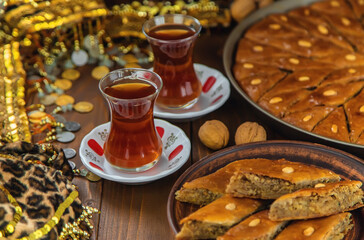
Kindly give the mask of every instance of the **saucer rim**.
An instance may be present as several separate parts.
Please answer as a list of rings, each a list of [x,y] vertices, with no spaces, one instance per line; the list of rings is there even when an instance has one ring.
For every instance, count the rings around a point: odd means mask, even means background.
[[[174,173],[180,169],[188,160],[191,154],[191,141],[183,130],[179,127],[164,120],[155,118],[154,120],[157,125],[169,126],[179,132],[183,138],[180,142],[186,142],[182,145],[187,148],[187,156],[183,155],[181,156],[185,156],[176,164],[171,168],[161,172],[158,172],[158,174],[149,176],[142,176],[142,174],[146,171],[137,173],[127,172],[124,171],[125,174],[141,175],[140,177],[130,179],[122,176],[122,170],[121,170],[121,175],[109,174],[105,173],[105,172],[92,167],[87,159],[82,150],[86,149],[86,139],[89,139],[94,133],[96,129],[104,127],[110,124],[110,121],[99,125],[95,127],[87,134],[83,138],[80,145],[79,149],[79,153],[82,164],[90,171],[104,179],[116,182],[132,185],[136,185],[148,183],[165,177]],[[161,157],[168,161],[168,159],[164,151],[163,152]],[[101,157],[105,162],[106,160],[103,154]],[[157,166],[158,162],[152,169]]]

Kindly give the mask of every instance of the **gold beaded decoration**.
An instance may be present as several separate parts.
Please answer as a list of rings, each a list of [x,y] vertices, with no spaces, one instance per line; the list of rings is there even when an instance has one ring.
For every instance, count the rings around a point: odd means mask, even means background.
[[[73,202],[78,196],[78,191],[74,190],[66,199],[64,202],[60,204],[53,217],[41,228],[33,232],[27,236],[19,239],[17,240],[35,240],[40,238],[49,233],[50,230],[56,225],[57,225],[62,216],[65,211]]]
[[[14,41],[8,44],[6,44],[0,47],[0,52],[4,52],[0,56],[0,69],[2,70],[0,73],[0,88],[4,101],[0,107],[0,120],[3,124],[0,128],[2,134],[1,138],[6,139],[13,142],[23,140],[21,141],[31,142],[31,136],[28,119],[25,109],[25,73],[20,59],[19,46],[19,42]]]
[[[5,237],[12,234],[15,230],[15,226],[20,220],[22,216],[22,209],[19,205],[15,198],[11,195],[7,189],[1,185],[0,186],[0,190],[2,190],[4,192],[8,199],[12,206],[13,205],[15,208],[15,213],[13,219],[6,225],[4,229],[0,230],[0,238],[3,237]]]

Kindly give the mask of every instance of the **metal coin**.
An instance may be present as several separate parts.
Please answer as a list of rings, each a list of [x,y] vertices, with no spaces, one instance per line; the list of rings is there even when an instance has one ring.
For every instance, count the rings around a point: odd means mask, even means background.
[[[57,141],[64,143],[67,143],[73,141],[75,139],[75,135],[71,132],[65,131],[63,132],[62,132],[56,135],[57,139]]]
[[[80,76],[80,72],[74,69],[67,69],[62,73],[61,77],[62,75],[62,78],[72,80],[72,81],[78,79]]]
[[[47,116],[48,115],[44,112],[37,110],[33,110],[35,111],[32,111],[28,113],[29,121],[33,123],[40,123],[43,118]]]
[[[64,123],[68,122],[67,121],[62,115],[56,114],[51,115],[55,118],[56,122]]]
[[[98,80],[99,80],[106,75],[110,71],[108,67],[104,66],[98,66],[94,68],[91,73],[92,77]]]
[[[92,36],[90,35],[86,35],[84,38],[83,44],[86,49],[89,50],[94,46],[96,45],[97,47],[98,43],[98,39],[97,36],[93,35]],[[93,38],[92,40],[90,39]]]
[[[131,54],[126,54],[128,55],[125,55],[121,58],[128,63],[137,63],[138,61],[138,60],[135,56]]]
[[[54,83],[55,86],[63,90],[69,90],[72,86],[72,82],[70,80],[66,79],[57,79]]]
[[[67,159],[71,159],[75,157],[76,155],[76,150],[72,148],[66,148],[64,149],[63,150],[64,154]]]
[[[68,162],[72,169],[75,169],[76,168],[76,164],[72,161],[68,161]]]
[[[49,95],[45,95],[44,97],[40,99],[40,103],[46,106],[48,106],[53,105],[58,97],[59,96]]]
[[[81,126],[78,122],[70,121],[68,121],[64,123],[65,129],[68,131],[75,132],[79,130],[80,130]]]
[[[85,177],[90,181],[95,182],[101,180],[101,179],[102,178],[97,175],[91,172],[88,172]]]
[[[97,58],[97,60],[100,56],[100,51],[97,45],[96,46],[92,46],[89,50],[88,48],[90,56],[94,58]]]
[[[63,106],[69,104],[73,104],[75,101],[73,97],[65,94],[64,94],[60,96],[56,99],[56,104],[59,106]]]
[[[84,66],[88,61],[89,56],[88,56],[87,52],[81,49],[77,51],[73,51],[71,55],[71,58],[73,62],[76,66]]]
[[[37,119],[42,118],[48,115],[45,113],[45,112],[37,110],[33,111],[32,111],[28,113],[28,117],[32,119]]]
[[[92,111],[93,109],[93,104],[89,102],[85,101],[81,101],[77,103],[72,107],[78,112],[83,113],[87,113]]]
[[[143,68],[141,66],[136,63],[127,63],[126,65],[125,63],[125,68]]]

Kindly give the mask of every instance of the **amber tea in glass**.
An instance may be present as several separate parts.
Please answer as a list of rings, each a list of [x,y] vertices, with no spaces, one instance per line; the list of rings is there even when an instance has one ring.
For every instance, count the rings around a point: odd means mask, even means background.
[[[162,153],[162,142],[156,131],[153,116],[153,108],[155,100],[162,86],[162,82],[159,76],[151,71],[139,69],[122,69],[111,72],[101,79],[99,85],[101,92],[108,102],[111,115],[111,125],[109,134],[104,146],[104,155],[108,162],[113,166],[128,171],[138,172],[147,170],[155,165],[158,161]]]
[[[201,84],[196,75],[193,65],[193,50],[196,39],[201,29],[201,26],[198,20],[190,16],[175,14],[169,14],[155,17],[145,22],[143,26],[143,31],[151,45],[154,55],[154,60],[153,71],[157,73],[163,80],[163,87],[157,99],[157,104],[159,107],[172,109],[187,108],[196,103],[201,93]]]

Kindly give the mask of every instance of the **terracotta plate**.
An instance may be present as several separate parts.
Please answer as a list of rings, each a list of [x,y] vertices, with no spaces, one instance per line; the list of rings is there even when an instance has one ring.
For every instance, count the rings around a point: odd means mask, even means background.
[[[317,144],[295,141],[265,141],[267,142],[253,143],[235,146],[218,151],[202,159],[194,164],[181,175],[172,188],[169,197],[167,207],[167,212],[169,223],[174,232],[177,233],[180,229],[179,221],[197,208],[191,204],[182,203],[174,199],[175,192],[186,182],[211,173],[228,164],[236,160],[242,159],[257,158],[277,159],[284,158],[290,161],[301,162],[318,166],[329,169],[347,178],[364,182],[364,160],[358,158],[345,152],[329,147]],[[364,207],[353,212],[355,225],[352,231],[346,236],[345,240],[359,240],[364,234]]]

